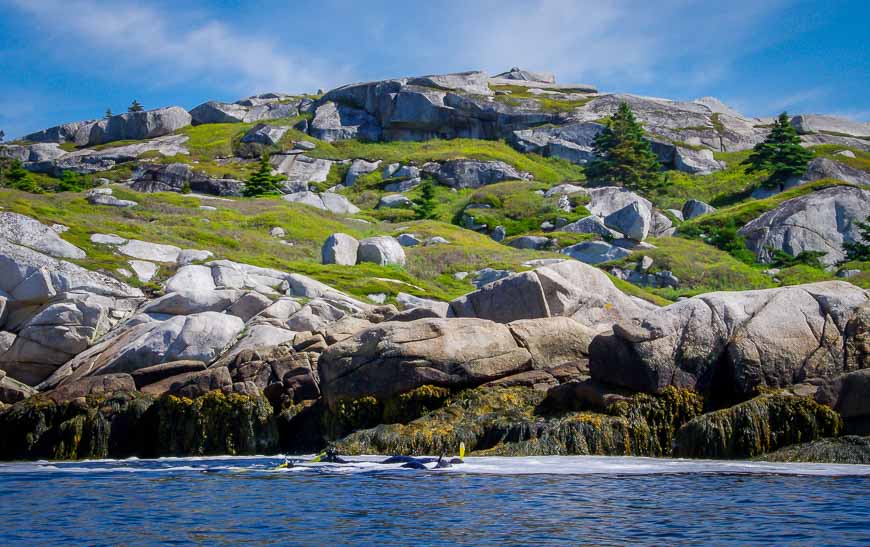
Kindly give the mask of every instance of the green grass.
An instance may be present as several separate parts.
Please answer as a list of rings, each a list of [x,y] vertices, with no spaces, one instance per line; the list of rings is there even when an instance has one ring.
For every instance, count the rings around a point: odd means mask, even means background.
[[[528,87],[517,85],[490,85],[490,89],[494,91],[502,91],[509,92],[509,95],[496,95],[495,100],[511,106],[524,106],[535,107],[545,112],[557,113],[560,112],[571,112],[578,108],[582,107],[594,98],[592,95],[578,99],[560,99],[548,94],[533,94]]]
[[[785,201],[816,191],[829,187],[849,184],[831,179],[823,179],[809,184],[802,185],[768,198],[758,200],[752,199],[682,223],[680,227],[680,233],[698,235],[702,233],[711,233],[711,230],[725,226],[732,220],[739,227],[773,209]]]
[[[590,214],[581,204],[585,196],[578,197],[579,201],[575,203],[575,210],[569,213],[557,209],[558,197],[546,198],[534,192],[548,187],[538,182],[524,181],[510,181],[490,185],[478,189],[469,198],[467,202],[490,205],[491,208],[468,209],[467,214],[473,216],[477,224],[487,224],[490,230],[499,225],[504,226],[507,234],[511,236],[540,230],[541,224],[545,221],[554,222],[558,216],[573,222]]]
[[[31,216],[46,224],[61,223],[71,229],[60,236],[86,251],[89,257],[79,262],[83,267],[113,273],[117,268],[127,267],[126,258],[114,253],[111,247],[93,244],[88,240],[92,233],[114,233],[123,237],[212,251],[217,257],[292,272],[302,273],[361,298],[370,293],[385,292],[390,298],[401,292],[448,300],[474,289],[469,283],[456,281],[451,274],[462,269],[469,271],[487,267],[518,268],[522,262],[542,254],[517,250],[498,244],[485,236],[436,221],[415,222],[404,226],[360,223],[306,206],[269,198],[213,201],[172,193],[143,194],[115,187],[114,193],[118,198],[136,200],[140,206],[130,209],[92,206],[87,203],[83,194],[68,193],[36,195],[0,188],[0,204],[7,210]],[[323,241],[333,232],[343,232],[358,238],[384,234],[398,235],[402,230],[413,231],[424,237],[439,235],[449,240],[451,245],[407,248],[408,267],[404,269],[366,264],[355,266],[320,265],[320,249]],[[291,245],[286,245],[267,234],[273,226],[282,226]],[[201,203],[216,206],[219,211],[205,211],[198,208]],[[171,275],[172,269],[161,268],[158,279]]]
[[[814,152],[816,157],[824,157],[870,173],[870,152],[842,145],[832,144],[826,145],[818,145],[809,148]],[[851,158],[837,154],[847,150],[855,154],[856,158]]]
[[[616,265],[632,269],[642,256],[650,256],[654,261],[650,273],[668,270],[680,279],[680,288],[676,290],[670,289],[647,289],[651,292],[672,300],[680,296],[689,296],[714,291],[762,289],[776,286],[772,279],[762,272],[763,268],[748,265],[734,258],[729,254],[703,242],[679,237],[667,237],[648,240],[657,247],[649,250],[637,251],[630,256],[616,262],[608,263],[606,267]]]
[[[724,160],[728,166],[724,169],[707,175],[693,175],[673,170],[667,172],[668,182],[665,186],[648,196],[654,202],[662,209],[672,208],[679,209],[686,200],[697,199],[718,207],[726,206],[746,199],[754,188],[758,186],[766,177],[764,173],[748,174],[740,163],[749,156],[750,151],[726,153],[714,153],[716,160]]]

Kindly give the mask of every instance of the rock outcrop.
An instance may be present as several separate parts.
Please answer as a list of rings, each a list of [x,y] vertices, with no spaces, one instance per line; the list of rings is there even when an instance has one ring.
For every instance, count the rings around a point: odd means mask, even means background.
[[[742,227],[739,232],[746,240],[747,245],[761,261],[770,261],[772,250],[781,250],[795,257],[806,250],[824,253],[820,260],[825,264],[834,264],[844,259],[843,243],[861,240],[858,223],[870,217],[870,191],[849,186],[836,186],[788,200]]]
[[[134,172],[133,177],[132,189],[141,192],[179,192],[190,191],[198,193],[222,196],[241,196],[244,185],[242,181],[227,178],[217,179],[196,171],[192,166],[184,163],[173,163],[171,164],[149,164],[141,166]]]
[[[506,325],[472,318],[440,319],[434,318],[405,322],[387,322],[374,326],[328,348],[319,360],[319,373],[323,395],[328,405],[334,406],[339,400],[352,400],[367,396],[384,399],[427,385],[436,385],[454,389],[477,385],[526,370],[556,365],[584,358],[592,332],[567,317],[521,321]]]
[[[609,328],[613,323],[637,317],[643,314],[645,307],[625,295],[615,287],[604,272],[576,261],[565,261],[526,272],[516,273],[489,284],[476,291],[456,299],[450,303],[450,313],[457,317],[475,317],[505,323],[521,319],[530,319],[559,316],[572,318],[578,322],[597,331]]]
[[[865,354],[853,349],[850,340],[859,329],[847,327],[870,298],[866,291],[848,283],[832,281],[798,286],[754,291],[710,293],[681,301],[641,317],[638,323],[622,322],[614,325],[613,334],[596,337],[590,349],[590,370],[593,377],[601,381],[639,391],[659,392],[668,386],[692,389],[726,399],[747,398],[762,389],[785,387],[812,378],[828,378],[847,372],[846,366],[860,368],[870,366]]]

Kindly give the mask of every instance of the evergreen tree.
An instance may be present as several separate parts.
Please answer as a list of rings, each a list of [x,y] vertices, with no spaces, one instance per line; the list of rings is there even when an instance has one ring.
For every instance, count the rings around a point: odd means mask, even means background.
[[[0,142],[3,142],[5,138],[5,132],[2,130],[0,130]]]
[[[870,217],[862,222],[857,222],[861,235],[860,239],[852,242],[844,242],[843,248],[846,254],[847,261],[870,261]]]
[[[277,195],[281,193],[279,183],[284,177],[272,175],[272,168],[270,163],[268,154],[264,153],[261,157],[259,169],[251,177],[247,182],[243,191],[243,195],[247,197],[255,197],[267,195]]]
[[[648,141],[644,139],[644,131],[642,126],[636,119],[629,105],[622,101],[617,111],[607,123],[605,129],[595,138],[594,145],[595,158],[586,165],[586,176],[593,181],[613,185],[620,185],[633,190],[647,192],[661,185],[662,181],[659,162]]]
[[[802,147],[796,130],[791,124],[787,113],[783,112],[775,122],[771,131],[765,141],[756,145],[752,154],[742,163],[748,166],[747,173],[766,171],[770,176],[763,184],[767,187],[776,188],[792,177],[803,175],[806,171],[809,162],[813,156],[812,152]]]
[[[128,112],[140,112],[144,110],[144,108],[138,101],[134,99],[131,104],[128,108]]]
[[[419,219],[432,219],[435,215],[435,210],[437,203],[435,196],[435,187],[431,180],[425,180],[421,186],[421,195],[420,199],[416,201],[416,205],[415,210]]]
[[[107,108],[105,114],[105,118],[108,119],[112,117],[114,115],[111,109],[112,108]],[[132,109],[132,104],[131,107]]]
[[[84,190],[87,184],[81,175],[71,170],[65,170],[62,174],[62,176],[57,188],[61,192],[80,192]]]
[[[19,160],[13,160],[7,172],[5,173],[4,180],[6,186],[23,191],[34,193],[43,193],[42,189],[32,178],[29,172],[24,169]]]

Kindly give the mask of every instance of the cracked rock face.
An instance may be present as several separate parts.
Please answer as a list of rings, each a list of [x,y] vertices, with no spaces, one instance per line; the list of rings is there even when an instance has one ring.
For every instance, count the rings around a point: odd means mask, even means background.
[[[747,398],[761,388],[778,388],[801,382],[807,379],[831,377],[853,368],[866,368],[869,364],[865,354],[858,352],[850,341],[860,329],[855,328],[854,319],[868,299],[868,292],[845,282],[825,282],[792,287],[756,291],[711,293],[685,300],[648,314],[635,323],[624,322],[614,326],[613,335],[596,337],[590,348],[590,371],[597,380],[647,392],[659,392],[669,385],[707,393],[724,387],[734,391],[718,395]]]
[[[480,319],[423,319],[411,322],[390,322],[378,324],[328,348],[319,361],[319,370],[323,395],[329,404],[341,399],[354,399],[368,395],[384,399],[426,384],[449,386],[475,385],[531,368],[531,357],[528,350],[519,346],[507,326]]]
[[[843,243],[860,239],[860,231],[857,223],[870,216],[870,191],[853,187],[840,186],[822,190],[789,200],[745,225],[739,232],[746,240],[747,247],[756,253],[760,261],[770,261],[771,249],[784,251],[794,256],[806,251],[816,251],[826,253],[820,260],[827,265],[836,264],[844,259]]]

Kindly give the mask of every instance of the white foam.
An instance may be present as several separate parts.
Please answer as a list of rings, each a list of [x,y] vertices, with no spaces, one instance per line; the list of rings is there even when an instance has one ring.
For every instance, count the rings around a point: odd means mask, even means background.
[[[692,474],[802,475],[827,476],[860,475],[870,476],[870,465],[794,463],[777,463],[753,461],[689,460],[656,458],[589,456],[543,456],[539,457],[468,457],[463,464],[433,471],[451,473],[506,475],[647,475]],[[405,469],[399,464],[382,465],[383,456],[345,457],[350,463],[345,464],[297,462],[293,467],[277,468],[284,460],[284,456],[251,456],[243,457],[211,456],[207,457],[113,460],[93,460],[82,462],[53,462],[45,461],[6,463],[0,465],[0,473],[199,473],[206,471],[222,473],[291,473],[308,472],[347,474],[384,471],[419,472],[419,470]],[[309,460],[312,456],[296,457],[292,460]],[[431,469],[435,466],[431,463],[426,466]]]

